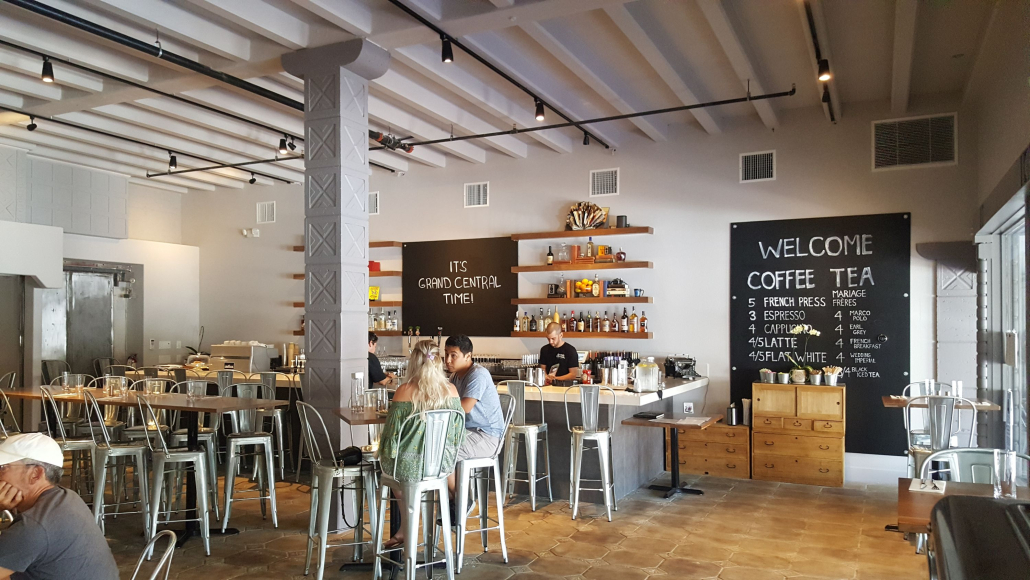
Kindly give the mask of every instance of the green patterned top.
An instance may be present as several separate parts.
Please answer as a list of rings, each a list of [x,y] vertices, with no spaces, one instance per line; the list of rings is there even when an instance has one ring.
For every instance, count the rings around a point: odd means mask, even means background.
[[[414,412],[413,403],[406,401],[391,403],[385,425],[381,433],[378,455],[383,472],[400,481],[417,481],[421,479],[423,471],[422,450],[425,432],[425,423],[417,420],[408,425],[402,440],[396,442],[397,434],[403,424]],[[443,472],[453,471],[458,449],[463,442],[465,431],[462,427],[464,413],[458,397],[448,397],[444,408],[456,410],[462,414],[455,414],[448,432],[448,439],[444,454]],[[396,473],[393,472],[396,458]]]

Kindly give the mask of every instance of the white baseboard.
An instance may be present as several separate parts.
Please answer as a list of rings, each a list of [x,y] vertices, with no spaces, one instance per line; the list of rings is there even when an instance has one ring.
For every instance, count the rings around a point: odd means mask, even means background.
[[[852,453],[845,453],[845,483],[850,484],[896,484],[898,478],[907,477],[907,457]]]

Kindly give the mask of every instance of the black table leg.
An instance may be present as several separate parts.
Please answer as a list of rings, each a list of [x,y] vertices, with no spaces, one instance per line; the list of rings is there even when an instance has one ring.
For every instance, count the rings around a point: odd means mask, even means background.
[[[678,493],[697,495],[703,495],[703,491],[687,487],[681,485],[679,471],[678,429],[672,426],[670,433],[671,476],[671,486],[651,485],[649,489],[665,492],[664,497],[668,499]]]
[[[185,528],[177,541],[176,545],[179,549],[192,537],[200,535],[200,525],[197,510],[197,492],[195,478],[187,476],[186,481],[186,517],[189,521],[185,522]],[[187,447],[192,451],[199,451],[203,449],[199,443],[199,412],[184,412],[187,423]],[[239,533],[238,529],[229,528],[223,533],[220,527],[209,529],[210,536],[221,535],[234,535]]]

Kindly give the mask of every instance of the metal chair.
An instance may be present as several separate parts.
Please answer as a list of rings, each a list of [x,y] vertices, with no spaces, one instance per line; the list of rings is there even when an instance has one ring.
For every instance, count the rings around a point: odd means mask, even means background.
[[[549,502],[553,501],[553,496],[549,465],[549,444],[547,424],[544,418],[544,404],[542,388],[530,382],[518,380],[508,380],[497,384],[506,386],[515,403],[514,417],[506,433],[504,464],[505,495],[509,498],[514,495],[514,485],[515,481],[528,483],[531,508],[534,512],[536,508],[536,492],[539,481],[546,479]],[[526,389],[537,389],[540,411],[540,423],[525,423],[526,405],[525,393]],[[524,439],[527,465],[527,479],[516,479],[520,436]],[[538,445],[541,441],[542,434],[544,469],[544,475],[537,478],[538,454]]]
[[[101,357],[93,359],[93,369],[96,376],[100,377],[109,374],[109,367],[113,365],[119,364],[116,358],[110,357]]]
[[[956,441],[958,447],[970,447],[975,439],[975,407],[972,400],[957,397],[940,395],[924,395],[910,398],[906,404],[904,416],[909,458],[909,475],[913,478],[915,473],[920,473],[924,462],[932,452],[952,448],[952,438],[961,433],[969,433],[964,445],[961,441]],[[966,405],[969,419],[969,429],[964,431],[961,427],[961,405]],[[925,431],[912,428],[917,422],[925,426]],[[960,421],[955,420],[957,414]],[[925,403],[925,409],[920,406]]]
[[[502,435],[492,456],[483,458],[467,459],[457,462],[457,487],[455,497],[456,513],[456,572],[461,573],[465,551],[466,534],[480,533],[484,552],[488,551],[488,531],[499,530],[502,556],[505,563],[508,561],[504,528],[503,509],[504,481],[501,476],[500,455],[506,437]],[[477,483],[480,526],[476,529],[468,530],[467,525],[468,518],[462,506],[467,506],[471,480]],[[502,394],[498,396],[507,398],[507,403],[502,402],[502,406],[506,407],[505,418],[505,435],[510,429],[517,405],[515,397]],[[493,475],[497,516],[494,526],[490,526],[491,521],[488,508],[491,470]]]
[[[923,463],[920,473],[920,479],[929,479],[932,475],[946,473],[950,482],[994,484],[994,449],[970,448],[940,450],[929,455]],[[1025,467],[1030,467],[1030,455],[1022,454],[1015,455],[1025,463]],[[932,463],[947,463],[947,468],[934,469]]]
[[[233,432],[226,436],[226,466],[224,488],[224,510],[222,522],[223,533],[227,528],[231,513],[231,506],[234,501],[259,500],[263,519],[266,514],[266,499],[271,502],[271,512],[274,527],[278,528],[272,434],[257,430],[258,410],[251,411],[235,411],[229,414]],[[254,477],[258,480],[257,497],[235,498],[235,477],[240,458],[244,456],[240,449],[244,446],[262,446],[262,453],[255,453]],[[266,387],[260,383],[237,383],[221,390],[220,396],[232,396],[231,390],[236,389],[236,396],[240,398],[257,399],[261,390]]]
[[[124,438],[130,441],[153,438],[159,431],[162,437],[169,432],[168,411],[161,410],[153,416],[153,422],[146,416],[142,415],[137,419],[136,414],[136,409],[129,407],[126,419],[126,425],[122,431]],[[150,377],[146,377],[132,383],[129,389],[140,395],[166,394],[174,384],[170,379]]]
[[[90,467],[94,464],[95,450],[95,445],[92,438],[72,437],[67,437],[64,420],[56,420],[51,424],[50,415],[60,418],[62,412],[48,387],[40,387],[43,404],[43,422],[46,433],[58,442],[63,452],[70,454],[72,463],[70,476],[71,486],[82,498],[91,494],[92,477],[88,479],[82,476],[90,471],[86,468],[87,463]],[[89,461],[84,461],[81,456],[84,452],[88,454]]]
[[[64,373],[71,373],[71,366],[65,361],[53,359],[45,359],[41,361],[41,370],[43,382],[47,384],[53,384],[54,379],[60,376]]]
[[[214,509],[216,519],[220,519],[220,513],[218,503],[217,466],[218,460],[217,441],[221,418],[217,413],[198,413],[198,440],[204,447],[210,483],[211,505]],[[190,389],[206,395],[208,383],[207,379],[197,379],[177,383],[170,388],[169,393],[184,394]],[[188,440],[188,431],[186,427],[177,428],[179,424],[178,412],[170,425],[174,429],[169,435],[170,441],[173,446],[185,446]]]
[[[275,436],[276,449],[274,454],[277,460],[280,481],[285,479],[285,466],[286,448],[284,444],[284,422],[283,418],[287,410],[279,407],[267,410],[259,411],[257,415],[257,426],[264,426],[264,419],[270,419],[272,423],[271,433]],[[277,372],[263,372],[257,373],[261,382],[266,388],[261,390],[261,398],[272,400],[276,399],[277,380],[280,375],[286,377],[291,389],[293,384],[293,376]],[[287,430],[286,440],[292,442],[292,422],[285,422]]]
[[[123,386],[127,389],[130,383],[128,378],[112,376],[99,376],[89,382],[86,388],[99,388],[103,389],[112,396],[118,394]],[[120,420],[121,408],[114,406],[104,406],[103,424],[113,435],[113,440],[120,441],[125,422]],[[96,426],[90,424],[91,419],[88,408],[84,411],[84,416],[76,425],[76,433],[82,433]]]
[[[140,503],[140,512],[125,512],[129,513],[141,513],[143,520],[143,528],[145,536],[149,525],[148,482],[146,459],[149,449],[144,443],[113,443],[105,423],[106,415],[91,392],[84,392],[86,420],[94,446],[93,476],[95,484],[94,491],[93,514],[96,522],[106,534],[105,517],[109,515],[122,515],[119,508],[126,503],[131,504]],[[136,481],[135,488],[138,497],[136,501],[122,502],[122,496],[129,498],[126,480],[126,464],[119,462],[121,458],[131,459],[133,463],[133,475]],[[111,491],[113,504],[104,503],[108,468],[114,468]],[[108,506],[115,507],[115,514],[105,513]]]
[[[149,539],[153,539],[156,533],[159,516],[163,513],[168,516],[162,523],[179,523],[187,521],[198,521],[205,549],[206,555],[210,555],[209,507],[208,502],[209,495],[207,470],[204,451],[181,448],[168,449],[163,432],[158,429],[153,429],[153,436],[144,438],[151,451],[153,463],[153,481],[151,490]],[[168,510],[161,511],[161,495],[165,487],[166,467],[170,464],[177,468],[192,464],[195,479],[197,508],[197,518],[172,520],[172,493],[168,493]],[[147,395],[139,394],[136,398],[140,414],[145,423],[158,424],[157,415],[151,406]]]
[[[167,580],[169,576],[171,568],[171,564],[177,540],[176,534],[170,530],[164,530],[153,537],[144,548],[138,560],[134,571],[131,580],[158,580],[161,578]],[[145,559],[149,559],[158,541],[166,536],[168,539],[168,543],[164,551],[158,560],[154,568],[149,576],[145,576],[139,575]],[[161,571],[165,571],[162,577]]]
[[[417,564],[418,533],[420,505],[424,508],[439,506],[443,529],[450,530],[448,477],[454,466],[446,461],[448,451],[456,453],[456,445],[448,443],[452,437],[457,440],[464,429],[464,413],[453,409],[439,409],[411,415],[402,424],[395,436],[395,446],[402,440],[405,433],[412,429],[425,429],[421,454],[422,466],[419,479],[411,481],[395,478],[399,456],[394,458],[392,474],[383,473],[380,479],[378,507],[379,511],[374,527],[376,547],[373,579],[378,580],[382,575],[382,561],[387,561],[396,566],[404,566],[407,580],[414,580],[418,567],[432,566],[441,562],[431,560],[428,556],[431,551],[435,554],[435,547],[428,546],[431,542],[427,539],[425,563]],[[404,561],[400,562],[392,559],[386,555],[395,550],[383,551],[383,539],[386,517],[386,511],[391,491],[401,494],[407,507],[404,517],[405,537],[403,552]],[[446,532],[443,536],[444,542],[444,560],[448,580],[454,580],[453,548],[450,534]],[[431,522],[436,520],[430,511],[422,514]],[[423,502],[423,496],[429,494],[427,501]]]
[[[10,435],[20,433],[20,427],[9,399],[5,391],[13,388],[16,377],[16,373],[10,372],[0,378],[0,440],[4,440]]]
[[[614,508],[617,512],[617,502],[614,491],[614,464],[611,444],[614,431],[617,406],[617,400],[614,390],[608,387],[595,384],[583,384],[567,387],[563,397],[568,431],[571,433],[570,450],[570,502],[572,509],[572,519],[576,519],[579,506],[579,494],[582,489],[603,492],[608,521],[611,521],[611,513]],[[593,442],[598,453],[601,475],[601,488],[581,488],[582,476],[582,456],[588,442]],[[568,400],[569,392],[578,388],[582,425],[572,427],[569,411]],[[601,388],[611,393],[612,403],[609,409],[608,427],[600,428],[598,422]]]
[[[136,373],[138,372],[137,368],[129,365],[115,364],[110,364],[107,368],[107,374],[114,376],[126,376],[130,373]]]
[[[357,521],[353,527],[354,541],[332,545],[333,547],[354,546],[352,560],[357,562],[363,559],[363,546],[371,543],[375,537],[376,489],[375,467],[369,462],[363,461],[357,465],[346,465],[336,459],[326,425],[317,410],[307,403],[298,402],[303,437],[308,440],[308,447],[313,455],[309,525],[304,575],[310,574],[312,551],[317,540],[318,557],[316,579],[323,580],[329,535],[339,533],[345,530],[328,530],[333,493],[339,492],[342,505],[345,490],[353,491]],[[364,540],[365,526],[364,512],[367,507],[370,528],[370,540]],[[346,479],[351,479],[353,483],[348,486]]]

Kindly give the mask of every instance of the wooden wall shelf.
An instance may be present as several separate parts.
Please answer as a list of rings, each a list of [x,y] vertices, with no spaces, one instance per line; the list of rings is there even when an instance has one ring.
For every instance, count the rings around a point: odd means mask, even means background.
[[[402,301],[398,300],[394,301],[369,301],[369,308],[381,308],[398,307],[402,307]]]
[[[563,336],[567,338],[586,338],[609,339],[648,339],[652,338],[653,333],[649,332],[643,333],[583,332],[564,332]],[[545,332],[511,332],[510,337],[527,338],[546,338]]]
[[[524,298],[512,299],[511,303],[515,305],[530,304],[534,305],[539,304],[567,304],[571,305],[580,304],[643,304],[652,303],[653,297],[605,297],[583,298],[550,298],[542,297],[540,298]]]
[[[294,308],[304,308],[305,306],[305,302],[293,302],[292,304]]]
[[[402,276],[402,271],[395,271],[385,270],[383,271],[370,271],[369,274],[370,277],[398,277]]]
[[[389,337],[404,336],[403,331],[383,331],[375,330],[375,334],[380,337]]]
[[[295,330],[291,332],[295,336],[303,336],[305,335],[305,331],[301,330]]]
[[[305,280],[305,274],[301,273],[302,274],[294,274],[292,275],[292,279],[297,280]]]
[[[650,269],[654,266],[652,262],[640,261],[627,261],[625,262],[603,263],[584,263],[580,264],[572,263],[568,263],[548,265],[517,266],[512,268],[512,273],[543,272],[560,272],[577,271],[600,270],[635,269]]]
[[[396,241],[380,241],[378,242],[369,242],[369,248],[398,248],[403,247],[403,243]],[[298,252],[305,252],[305,245],[297,245],[293,247],[293,251]]]
[[[512,234],[511,238],[516,241],[523,240],[539,239],[562,238],[581,238],[620,235],[647,234],[653,234],[653,227],[628,227],[626,228],[608,228],[585,230],[567,230],[548,232],[537,232]]]

